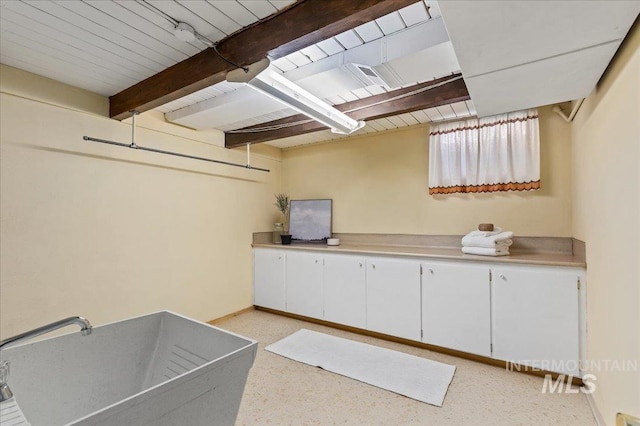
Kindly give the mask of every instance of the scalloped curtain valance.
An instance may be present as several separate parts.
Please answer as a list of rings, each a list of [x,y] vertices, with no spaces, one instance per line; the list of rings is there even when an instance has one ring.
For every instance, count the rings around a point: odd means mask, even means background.
[[[429,194],[438,194],[536,190],[540,188],[539,141],[538,112],[534,109],[488,117],[441,124],[432,126],[429,137]]]

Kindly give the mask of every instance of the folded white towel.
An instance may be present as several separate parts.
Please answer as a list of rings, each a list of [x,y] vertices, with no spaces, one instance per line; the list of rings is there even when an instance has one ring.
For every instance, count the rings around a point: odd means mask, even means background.
[[[502,256],[509,255],[509,251],[508,247],[506,248],[501,248],[495,249],[497,248],[473,247],[462,247],[462,252],[466,254],[480,255],[491,256]]]
[[[508,231],[506,232],[502,232],[498,234],[490,236],[477,236],[469,234],[463,237],[461,242],[463,246],[472,247],[476,247],[497,248],[498,246],[509,247],[512,243],[513,232]]]
[[[494,227],[494,231],[485,231],[475,230],[466,235],[472,236],[476,236],[487,237],[495,235],[502,233],[502,228],[498,227]]]

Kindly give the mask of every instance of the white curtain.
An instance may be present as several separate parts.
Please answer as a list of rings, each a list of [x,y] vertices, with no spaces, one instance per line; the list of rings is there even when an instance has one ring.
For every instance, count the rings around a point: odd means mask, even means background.
[[[540,188],[539,155],[539,134],[537,110],[523,111],[478,119],[474,119],[432,126],[430,133],[429,162],[429,193],[434,194],[535,190]]]

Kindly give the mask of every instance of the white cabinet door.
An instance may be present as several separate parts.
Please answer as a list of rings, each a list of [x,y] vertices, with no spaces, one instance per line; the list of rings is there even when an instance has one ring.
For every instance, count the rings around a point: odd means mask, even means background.
[[[324,256],[324,320],[360,328],[366,328],[366,293],[365,258],[356,256],[328,254]]]
[[[493,357],[552,371],[579,376],[579,293],[577,282],[579,275],[574,271],[559,268],[513,267],[492,267],[493,345]]]
[[[431,262],[422,264],[422,316],[423,342],[489,357],[491,356],[491,312],[489,266],[455,263]]]
[[[399,259],[370,257],[367,261],[367,329],[373,331],[418,341],[421,341],[420,276],[420,261]]]
[[[322,255],[318,253],[288,251],[287,255],[286,270],[286,310],[289,312],[314,318],[322,319],[322,304],[323,300],[322,293],[323,276]]]
[[[254,305],[284,311],[285,309],[285,254],[282,250],[255,248],[254,251]]]

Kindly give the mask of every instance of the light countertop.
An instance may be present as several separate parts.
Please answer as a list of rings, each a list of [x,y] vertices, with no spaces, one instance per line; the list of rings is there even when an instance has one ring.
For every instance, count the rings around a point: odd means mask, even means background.
[[[463,254],[460,248],[436,247],[425,247],[390,245],[342,244],[338,246],[329,246],[320,243],[312,244],[297,243],[289,245],[266,243],[253,243],[252,248],[274,248],[286,250],[314,251],[318,252],[372,255],[396,255],[424,259],[463,260],[463,261],[523,264],[586,268],[586,263],[582,258],[569,254],[545,252],[515,252],[507,256],[484,256]]]

